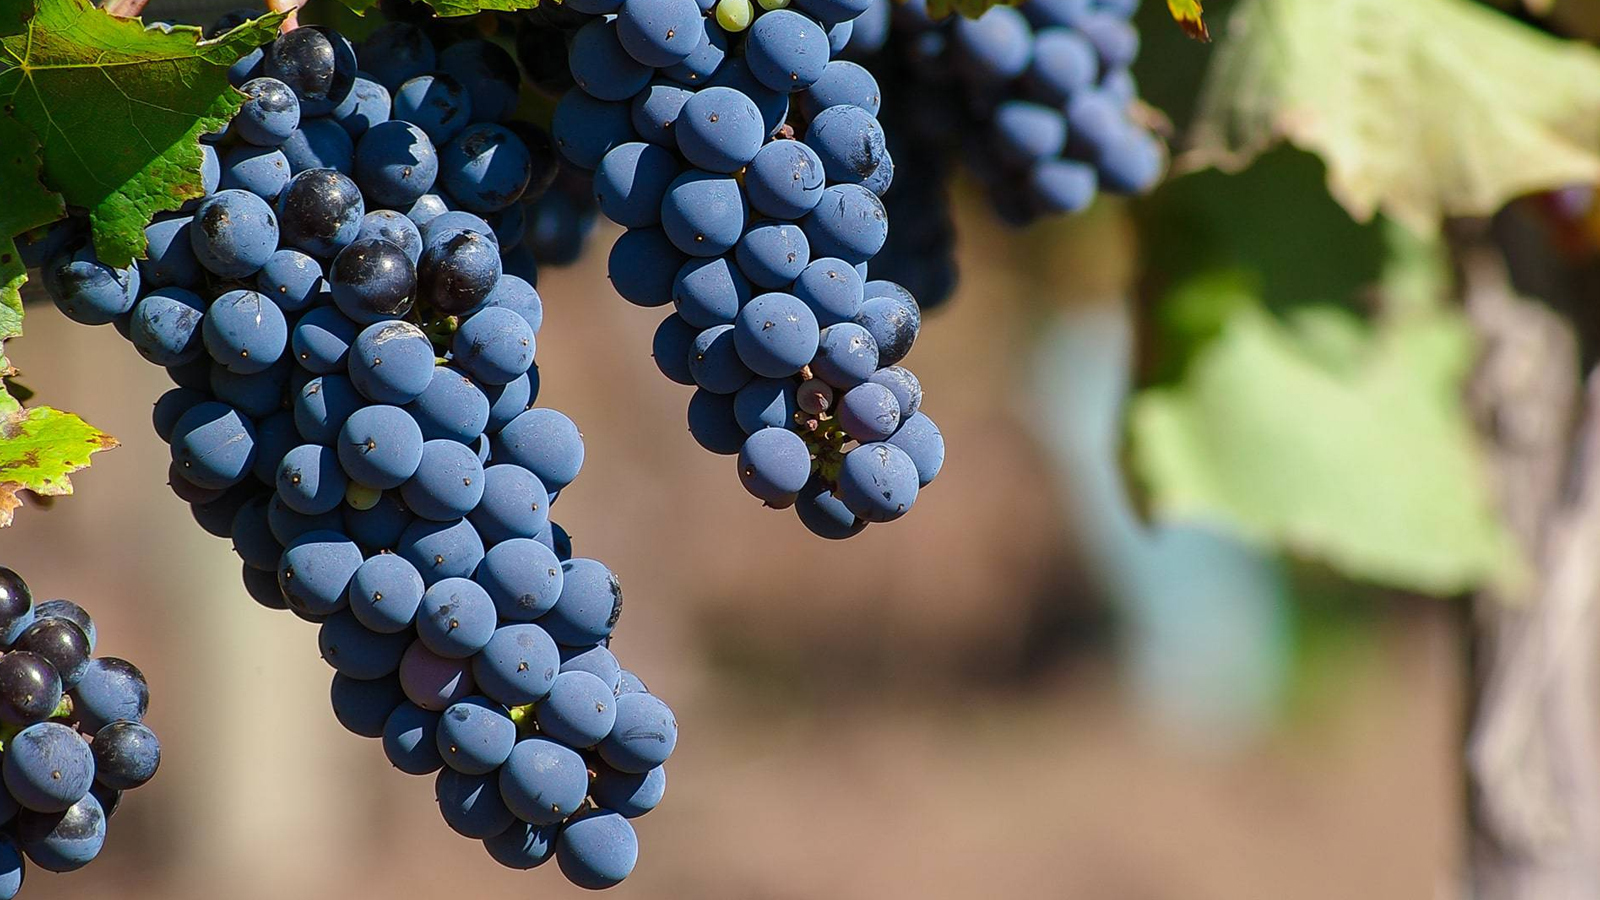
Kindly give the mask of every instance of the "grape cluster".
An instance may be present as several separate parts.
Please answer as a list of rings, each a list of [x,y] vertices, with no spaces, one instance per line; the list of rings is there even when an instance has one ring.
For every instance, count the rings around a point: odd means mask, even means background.
[[[299,27],[238,62],[231,77],[248,99],[213,145],[218,163],[194,209],[150,225],[148,258],[122,271],[103,265],[87,247],[48,265],[45,279],[60,310],[81,323],[114,323],[145,359],[165,367],[177,385],[154,405],[154,428],[171,447],[170,484],[208,531],[231,538],[253,598],[318,624],[320,654],[334,670],[331,706],[348,731],[377,739],[397,769],[432,775],[443,819],[507,867],[533,868],[553,856],[570,881],[592,889],[616,884],[632,870],[639,849],[630,820],[658,804],[677,730],[673,714],[607,649],[623,600],[616,576],[594,559],[577,558],[549,508],[582,468],[584,443],[571,419],[537,406],[536,340],[544,313],[524,251],[525,197],[550,186],[557,166],[543,131],[508,119],[518,102],[518,73],[509,53],[482,39],[437,48],[415,25],[390,22],[356,48],[331,29]]]
[[[886,246],[880,271],[914,288],[929,306],[942,302],[954,284],[953,229],[943,185],[955,160],[962,160],[985,189],[995,211],[1007,222],[1023,225],[1039,217],[1077,212],[1089,206],[1099,191],[1135,195],[1151,188],[1165,166],[1162,145],[1134,116],[1137,87],[1130,71],[1141,43],[1131,18],[1139,0],[1030,0],[1018,6],[996,6],[977,18],[931,19],[924,0],[875,0],[859,21],[848,53],[874,71],[898,99],[891,109],[891,148],[917,172],[903,182],[909,189],[891,190],[884,200],[894,219],[912,227]]]
[[[569,164],[591,172],[599,212],[628,229],[611,248],[608,273],[617,292],[639,307],[676,307],[654,333],[654,357],[668,379],[697,389],[688,404],[688,428],[703,448],[738,458],[738,476],[751,494],[774,508],[794,507],[805,526],[823,538],[845,538],[905,514],[944,462],[943,438],[922,407],[918,378],[900,364],[917,338],[922,314],[912,294],[894,282],[870,279],[867,268],[887,239],[889,222],[880,198],[895,177],[879,114],[878,82],[862,65],[836,58],[866,0],[802,0],[768,3],[758,12],[745,0],[723,0],[713,7],[686,0],[576,0],[563,4],[561,28],[540,17],[524,28],[524,46],[566,47],[567,74],[545,76],[553,86],[571,82],[553,112],[552,137]]]
[[[161,752],[157,737],[142,721],[148,706],[148,685],[137,667],[119,658],[93,656],[98,637],[93,620],[78,604],[60,598],[35,604],[29,587],[15,571],[0,566],[0,736],[4,749],[0,761],[0,900],[16,897],[23,885],[26,860],[51,872],[70,872],[89,864],[104,847],[108,820],[118,808],[123,792],[142,786],[156,774]]]

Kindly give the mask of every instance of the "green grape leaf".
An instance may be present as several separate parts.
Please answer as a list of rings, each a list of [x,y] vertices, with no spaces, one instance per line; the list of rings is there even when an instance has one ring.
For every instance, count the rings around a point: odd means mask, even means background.
[[[25,279],[13,236],[55,221],[66,213],[61,197],[41,184],[38,178],[40,167],[39,144],[32,134],[14,119],[0,114],[0,194],[4,199],[0,204],[0,305],[16,305],[20,321],[20,285]],[[10,334],[0,320],[0,341]]]
[[[156,212],[178,208],[185,200],[202,195],[200,135],[220,129],[244,100],[227,82],[227,67],[257,45],[271,39],[283,17],[276,13],[248,22],[213,40],[202,40],[198,27],[146,28],[137,20],[117,18],[83,0],[38,0],[32,16],[9,12],[0,16],[0,62],[0,112],[32,134],[41,150],[40,181],[72,206],[88,209],[97,255],[112,265],[125,266],[144,252],[143,229]],[[11,187],[9,162],[4,186]]]
[[[533,8],[538,5],[538,0],[426,0],[439,16],[444,17],[466,16],[485,11],[514,11]]]
[[[1166,0],[1170,14],[1188,36],[1203,42],[1209,42],[1211,39],[1207,25],[1204,20],[1201,0]]]
[[[0,34],[11,34],[22,30],[33,13],[33,9],[28,2],[10,2],[0,4]]]
[[[536,8],[541,0],[424,0],[440,17],[454,17],[465,16],[487,11],[502,11],[507,12]],[[345,6],[358,13],[363,14],[375,5],[378,0],[340,0]]]
[[[1487,216],[1517,194],[1600,179],[1600,51],[1579,42],[1551,37],[1471,0],[1343,0],[1242,0],[1234,11],[1206,77],[1188,152],[1180,166],[1240,170],[1270,145],[1284,139],[1321,157],[1327,165],[1329,192],[1359,221],[1380,210],[1420,233],[1432,233],[1443,216]]]
[[[20,287],[26,282],[26,272],[11,240],[5,239],[6,248],[9,252],[9,261],[0,262],[0,377],[8,378],[17,374],[4,353],[4,342],[21,335],[24,310]],[[20,405],[3,384],[0,384],[0,417],[14,413]]]
[[[1488,583],[1511,583],[1524,572],[1517,551],[1499,518],[1475,430],[1460,395],[1475,354],[1474,337],[1460,313],[1451,309],[1409,310],[1372,328],[1347,312],[1329,307],[1300,309],[1286,326],[1256,305],[1237,306],[1218,337],[1196,355],[1179,384],[1142,391],[1131,408],[1131,458],[1158,518],[1223,522],[1249,539],[1334,566],[1352,577],[1427,593],[1450,594]]]

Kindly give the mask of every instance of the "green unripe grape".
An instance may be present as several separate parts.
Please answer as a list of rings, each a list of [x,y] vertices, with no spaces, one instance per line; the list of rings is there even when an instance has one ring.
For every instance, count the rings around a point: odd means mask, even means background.
[[[734,33],[741,32],[750,26],[753,18],[753,10],[750,0],[719,0],[715,12],[717,22],[727,33]]]
[[[345,499],[349,506],[360,511],[371,509],[377,504],[382,495],[383,491],[350,481],[347,486]]]

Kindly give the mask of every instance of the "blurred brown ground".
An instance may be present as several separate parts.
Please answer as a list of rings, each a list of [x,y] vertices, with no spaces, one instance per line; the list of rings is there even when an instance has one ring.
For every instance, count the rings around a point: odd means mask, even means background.
[[[1372,664],[1340,679],[1271,734],[1225,751],[1193,749],[1140,714],[1119,684],[1113,646],[1099,628],[1064,654],[1034,658],[1030,631],[1043,615],[1097,616],[1071,552],[1075,523],[1062,521],[1048,472],[1016,412],[1028,341],[1042,307],[1117,286],[1013,271],[1006,238],[977,229],[963,244],[964,287],[945,313],[931,318],[912,358],[951,450],[944,472],[907,519],[838,545],[809,537],[791,516],[764,510],[739,489],[730,459],[701,452],[682,425],[686,391],[657,375],[647,349],[660,313],[627,307],[604,282],[605,232],[581,266],[542,273],[541,402],[571,414],[588,440],[584,473],[554,509],[582,555],[599,557],[619,573],[628,598],[615,649],[678,712],[682,733],[664,806],[639,822],[642,862],[616,897],[752,900],[934,900],[1016,896],[1143,900],[1410,900],[1441,895],[1458,858],[1460,661],[1448,611],[1442,604],[1394,612],[1373,631]],[[80,493],[46,511],[29,506],[0,537],[0,561],[23,572],[42,596],[68,596],[90,608],[100,625],[101,652],[133,659],[151,678],[152,720],[166,747],[161,776],[122,806],[101,859],[71,877],[31,871],[25,897],[214,898],[580,897],[554,870],[504,871],[438,820],[430,783],[389,769],[377,743],[346,735],[331,718],[312,626],[249,601],[227,543],[203,534],[164,485],[167,454],[149,426],[150,404],[170,383],[110,330],[74,326],[47,305],[31,307],[26,337],[7,348],[45,402],[79,412],[124,441],[75,479]],[[1126,275],[1126,267],[1098,265],[1094,243],[1067,247],[1051,268]]]

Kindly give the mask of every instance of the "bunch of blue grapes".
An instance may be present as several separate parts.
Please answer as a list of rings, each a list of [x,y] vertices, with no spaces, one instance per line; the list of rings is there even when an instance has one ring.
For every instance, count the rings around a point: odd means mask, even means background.
[[[655,332],[653,350],[658,367],[671,380],[696,389],[688,404],[688,429],[706,450],[737,457],[737,474],[748,492],[773,508],[794,508],[803,524],[817,535],[838,540],[904,515],[943,465],[944,440],[922,408],[922,387],[902,362],[918,335],[922,313],[911,291],[868,273],[890,231],[881,196],[894,180],[895,166],[877,116],[881,103],[878,81],[861,65],[838,58],[867,0],[780,0],[757,9],[745,0],[722,0],[713,7],[690,0],[572,0],[562,5],[562,26],[542,25],[565,45],[568,87],[555,108],[551,136],[569,164],[591,172],[599,212],[628,229],[611,248],[608,273],[617,292],[639,307],[674,307]]]
[[[544,316],[525,242],[526,198],[549,187],[557,166],[543,131],[509,119],[518,102],[519,73],[509,53],[481,38],[438,47],[416,25],[390,22],[356,48],[333,30],[302,26],[237,63],[231,77],[248,99],[222,134],[213,136],[207,195],[187,211],[150,224],[148,257],[129,270],[102,265],[86,247],[47,265],[44,278],[62,312],[81,323],[114,325],[144,358],[166,368],[176,385],[154,404],[154,429],[171,446],[170,484],[206,530],[231,538],[254,599],[318,624],[320,654],[334,670],[331,706],[348,731],[380,740],[389,761],[406,773],[432,776],[444,821],[509,868],[534,868],[552,857],[575,885],[602,889],[626,878],[638,858],[634,819],[659,804],[677,731],[674,715],[607,649],[623,602],[617,578],[601,562],[575,556],[550,507],[581,470],[585,446],[571,419],[537,405],[536,341]]]
[[[1141,42],[1131,20],[1139,0],[1028,0],[1018,6],[997,6],[975,19],[929,17],[925,0],[876,0],[859,20],[848,53],[875,72],[896,98],[888,108],[892,149],[918,171],[884,199],[894,219],[911,227],[884,249],[882,272],[923,291],[929,306],[942,302],[956,281],[950,254],[954,233],[944,188],[952,163],[963,162],[984,188],[998,216],[1020,226],[1038,218],[1079,212],[1090,205],[1099,191],[1135,195],[1153,187],[1166,163],[1162,145],[1136,117],[1137,86],[1130,72]]]
[[[120,805],[123,792],[145,785],[158,771],[161,749],[155,733],[142,722],[148,706],[148,685],[135,665],[114,657],[94,657],[98,632],[90,616],[78,605],[62,598],[35,603],[28,585],[14,570],[0,566],[0,782],[0,898],[8,900],[20,894],[28,862],[51,872],[72,872],[90,863],[106,842],[108,821]]]

